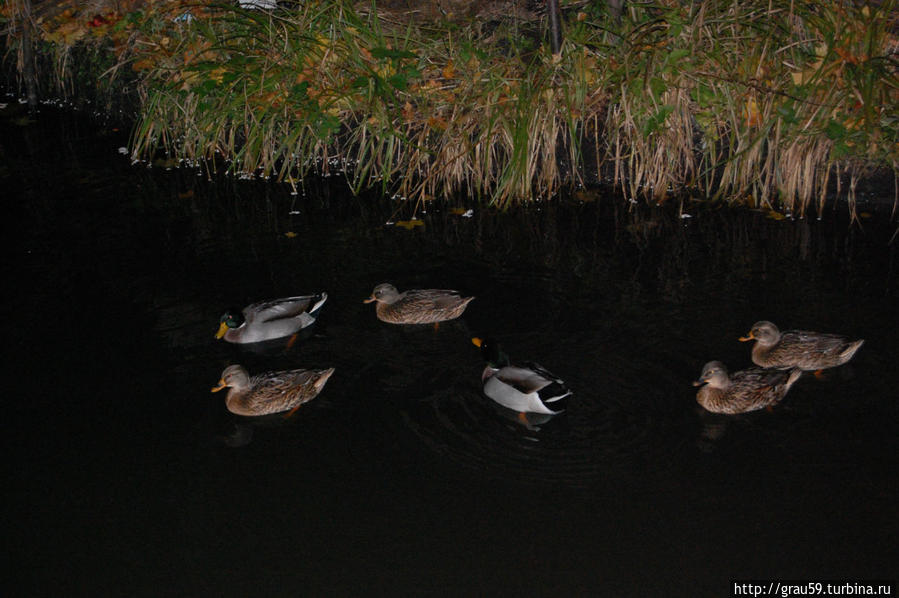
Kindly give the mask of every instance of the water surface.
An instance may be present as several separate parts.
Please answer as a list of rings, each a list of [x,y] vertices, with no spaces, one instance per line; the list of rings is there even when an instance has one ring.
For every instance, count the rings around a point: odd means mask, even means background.
[[[245,596],[298,595],[727,595],[730,578],[895,578],[897,481],[896,254],[889,202],[862,202],[862,226],[852,226],[839,206],[819,220],[783,220],[692,204],[651,209],[599,194],[589,203],[561,202],[503,214],[476,205],[471,219],[431,205],[414,231],[383,225],[411,214],[397,202],[348,195],[335,179],[311,181],[299,197],[283,186],[132,165],[116,152],[126,139],[93,123],[45,111],[33,124],[2,118],[3,187],[13,242],[5,255],[6,358],[7,540],[11,595]],[[706,361],[720,359],[736,370],[750,365],[748,346],[736,341],[759,318],[789,328],[818,329],[867,339],[854,361],[820,379],[805,375],[776,410],[739,417],[711,417],[696,406],[692,384]],[[497,336],[513,358],[538,361],[564,378],[576,393],[567,414],[526,426],[480,395],[481,358],[469,339],[473,334]],[[254,423],[230,415],[211,388],[230,363],[243,363],[251,372],[296,367],[337,367],[324,392],[290,419]],[[262,299],[325,290],[330,295],[319,322],[288,349],[281,342],[248,349],[212,339],[223,310]],[[455,288],[477,297],[460,320],[434,328],[383,325],[362,301],[382,281],[404,288]]]

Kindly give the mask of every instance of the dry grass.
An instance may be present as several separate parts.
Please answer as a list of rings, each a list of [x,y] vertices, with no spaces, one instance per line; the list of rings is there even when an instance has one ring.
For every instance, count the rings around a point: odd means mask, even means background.
[[[810,6],[786,0],[755,2],[712,0],[688,3],[663,1],[631,4],[620,25],[605,13],[602,3],[563,3],[566,38],[561,55],[552,55],[547,47],[544,23],[505,17],[491,22],[416,22],[359,13],[347,2],[309,1],[276,13],[240,10],[231,5],[162,3],[118,21],[109,31],[137,43],[119,51],[117,69],[128,63],[138,74],[143,95],[132,147],[136,158],[162,153],[194,161],[225,157],[231,170],[272,176],[293,183],[311,172],[345,171],[354,190],[380,185],[384,192],[417,201],[468,193],[500,206],[550,197],[562,190],[609,175],[628,197],[659,201],[680,192],[798,214],[822,208],[838,174],[855,181],[870,168],[899,165],[899,90],[895,0],[862,6],[849,2]]]

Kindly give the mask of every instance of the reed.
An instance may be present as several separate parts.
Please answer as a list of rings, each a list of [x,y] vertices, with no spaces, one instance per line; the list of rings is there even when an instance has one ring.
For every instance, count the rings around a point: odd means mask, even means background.
[[[131,139],[135,158],[164,153],[175,158],[226,164],[231,171],[269,176],[295,184],[311,173],[343,172],[354,190],[374,187],[415,202],[467,193],[500,207],[552,197],[561,190],[609,178],[630,198],[658,202],[684,191],[701,198],[798,213],[823,209],[836,180],[850,179],[845,193],[851,200],[855,182],[872,169],[899,165],[899,89],[896,28],[897,0],[867,3],[840,2],[817,6],[785,0],[740,3],[729,0],[630,2],[620,21],[607,13],[603,3],[568,2],[562,4],[565,36],[561,54],[549,52],[545,21],[504,17],[491,21],[405,18],[339,1],[306,1],[276,12],[243,10],[229,3],[153,3],[116,21],[108,30],[117,64],[106,69],[108,75],[130,66],[140,80],[140,114]],[[103,35],[75,41],[99,43]],[[44,29],[45,44],[56,32]]]

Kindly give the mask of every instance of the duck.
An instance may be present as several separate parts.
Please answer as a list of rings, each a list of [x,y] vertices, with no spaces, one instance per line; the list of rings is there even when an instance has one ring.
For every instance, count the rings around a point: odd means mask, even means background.
[[[458,318],[475,297],[463,297],[459,291],[431,289],[408,290],[401,293],[390,283],[382,283],[375,287],[370,297],[362,301],[366,303],[377,302],[376,311],[378,319],[384,322],[396,324],[433,324]]]
[[[790,387],[798,380],[803,371],[797,367],[791,370],[760,368],[751,368],[729,374],[725,365],[719,361],[711,361],[704,365],[700,378],[692,384],[700,387],[696,396],[697,402],[709,412],[727,414],[739,414],[772,407],[782,401]]]
[[[753,324],[747,336],[738,338],[741,342],[756,341],[752,349],[752,360],[757,366],[780,369],[797,368],[807,371],[817,371],[842,365],[849,361],[864,343],[864,339],[853,341],[844,336],[807,331],[792,330],[781,332],[776,325],[769,321],[759,321]]]
[[[554,415],[564,412],[565,400],[573,393],[560,378],[536,363],[527,363],[520,365],[513,365],[496,340],[473,337],[471,342],[481,349],[482,355],[487,363],[482,373],[481,379],[484,394],[499,405],[518,412],[520,417],[527,413]]]
[[[327,293],[322,292],[317,294],[282,298],[254,303],[242,309],[230,309],[221,316],[219,328],[214,337],[237,344],[254,343],[277,339],[290,336],[302,329],[312,325],[316,320],[319,311],[328,299]]]
[[[227,409],[232,413],[243,416],[259,416],[287,412],[290,417],[300,406],[316,397],[322,390],[336,368],[318,370],[310,369],[297,369],[263,373],[251,376],[241,364],[227,366],[223,372],[217,386],[212,388],[210,392],[217,392],[225,388],[229,388],[225,401]]]

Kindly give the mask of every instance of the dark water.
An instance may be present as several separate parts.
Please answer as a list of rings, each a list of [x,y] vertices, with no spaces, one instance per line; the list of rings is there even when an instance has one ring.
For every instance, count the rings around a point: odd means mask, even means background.
[[[514,595],[729,596],[731,578],[896,578],[899,421],[896,254],[889,203],[863,203],[862,227],[851,226],[839,208],[822,220],[774,221],[761,215],[685,206],[692,218],[679,219],[673,210],[632,207],[610,196],[587,204],[554,204],[503,215],[478,207],[469,219],[432,207],[414,232],[383,226],[400,204],[347,196],[332,180],[313,182],[302,197],[280,186],[133,167],[116,151],[125,138],[79,119],[46,113],[27,127],[7,114],[2,122],[2,170],[9,248],[4,254],[6,490],[7,596],[181,596]],[[706,361],[720,359],[736,370],[749,365],[749,347],[736,341],[759,318],[787,327],[825,330],[867,339],[856,359],[819,380],[806,375],[774,412],[718,419],[701,414],[691,384]],[[567,414],[526,427],[479,395],[480,356],[468,339],[474,334],[496,335],[514,358],[539,361],[563,377],[577,394]],[[251,372],[294,367],[337,367],[324,392],[292,418],[253,425],[227,414],[221,394],[209,394],[226,364],[243,363]],[[212,340],[223,309],[267,298],[322,290],[331,295],[318,323],[289,350],[279,342],[252,350]],[[477,296],[462,319],[436,329],[382,325],[362,299],[385,280],[402,288],[452,287]]]

